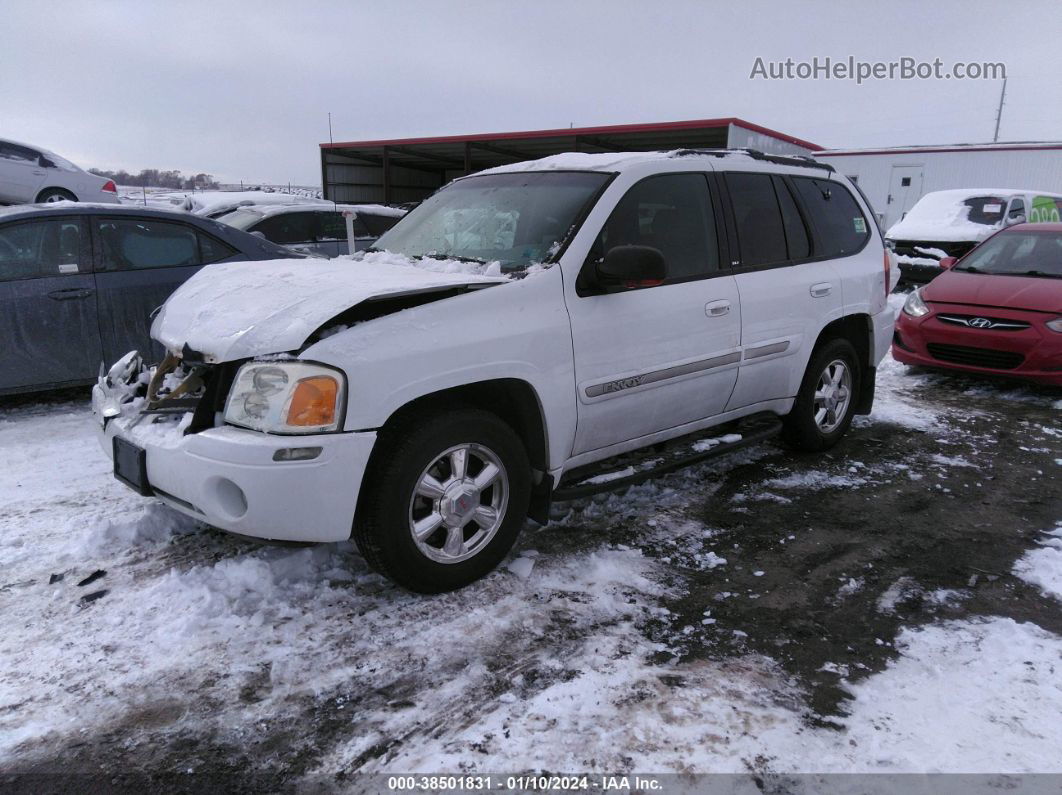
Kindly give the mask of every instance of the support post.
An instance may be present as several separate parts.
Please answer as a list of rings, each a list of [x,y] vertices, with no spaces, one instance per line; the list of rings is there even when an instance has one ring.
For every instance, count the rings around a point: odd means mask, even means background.
[[[391,174],[388,147],[384,146],[382,153],[382,159],[381,163],[382,167],[383,199],[383,204],[390,204],[392,200],[391,193]]]

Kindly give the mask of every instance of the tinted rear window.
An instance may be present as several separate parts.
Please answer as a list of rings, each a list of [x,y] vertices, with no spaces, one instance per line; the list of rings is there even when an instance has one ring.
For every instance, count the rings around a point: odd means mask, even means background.
[[[853,254],[862,248],[869,236],[869,225],[857,202],[843,185],[827,180],[803,177],[791,177],[817,234],[819,245],[815,253],[819,256],[835,257]]]

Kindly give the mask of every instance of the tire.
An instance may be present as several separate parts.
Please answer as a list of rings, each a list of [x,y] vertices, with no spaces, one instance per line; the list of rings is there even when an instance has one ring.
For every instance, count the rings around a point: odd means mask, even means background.
[[[833,447],[848,430],[858,404],[861,371],[857,352],[851,343],[844,339],[832,339],[821,344],[813,351],[792,410],[783,420],[783,440],[790,446],[798,450],[810,452],[821,452]],[[842,388],[844,397],[840,403],[834,380]],[[821,384],[825,395],[816,396]],[[824,388],[832,386],[834,391]],[[823,383],[824,379],[832,383]]]
[[[530,498],[531,474],[527,454],[518,435],[494,414],[478,409],[464,409],[411,416],[382,431],[377,441],[381,454],[374,458],[363,484],[352,535],[359,549],[371,567],[403,587],[419,593],[439,593],[463,587],[492,571],[510,550],[524,522]],[[455,465],[459,459],[463,450],[466,478],[455,479]],[[479,490],[474,482],[491,473],[490,466],[497,470],[495,477]],[[420,542],[414,538],[414,527],[420,532]]]
[[[42,191],[37,195],[36,203],[49,203],[61,201],[68,201],[77,202],[78,200],[74,194],[66,190],[59,188],[49,188]]]

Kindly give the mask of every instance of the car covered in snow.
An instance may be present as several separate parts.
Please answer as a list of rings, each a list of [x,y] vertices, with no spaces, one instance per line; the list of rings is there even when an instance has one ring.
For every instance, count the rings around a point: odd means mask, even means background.
[[[901,220],[886,231],[886,245],[893,250],[904,282],[928,282],[941,273],[940,261],[945,257],[960,258],[998,230],[1013,224],[1059,222],[1062,205],[1062,195],[1028,190],[1002,189],[961,189],[931,192],[924,195]]]
[[[198,520],[235,533],[285,541],[334,542],[352,538],[373,567],[409,589],[432,593],[462,586],[491,571],[507,554],[527,516],[546,521],[551,502],[617,488],[778,433],[799,450],[822,451],[837,443],[856,414],[870,412],[877,366],[893,338],[889,262],[869,205],[829,165],[741,150],[682,150],[668,153],[567,154],[494,169],[451,182],[412,211],[367,251],[348,259],[213,264],[177,290],[155,319],[151,334],[167,351],[156,366],[133,350],[102,375],[92,394],[101,439],[120,481]]]
[[[208,263],[259,260],[295,256],[287,249],[221,224],[184,213],[115,205],[61,203],[0,208],[0,337],[5,343],[0,359],[0,395],[93,383],[102,361],[111,361],[130,349],[153,350],[149,332],[152,314],[175,289]]]
[[[351,253],[346,224],[346,213],[352,217],[355,252],[369,247],[405,215],[407,211],[382,205],[351,205],[328,202],[316,205],[299,204],[287,205],[280,204],[244,206],[214,217],[221,222],[300,252],[330,257]]]
[[[1016,377],[1062,387],[1062,223],[1014,225],[994,235],[957,261],[949,257],[942,260],[943,273],[930,284],[911,292],[898,319],[892,349],[893,358],[907,364]]]
[[[59,155],[36,146],[0,139],[0,204],[17,204],[68,201],[88,201],[100,203],[119,203],[117,188],[112,180],[89,173]]]

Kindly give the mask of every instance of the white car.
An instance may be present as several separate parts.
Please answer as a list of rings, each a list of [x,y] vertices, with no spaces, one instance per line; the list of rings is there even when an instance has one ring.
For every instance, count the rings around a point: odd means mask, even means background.
[[[372,246],[379,237],[391,228],[406,214],[405,210],[379,205],[353,205],[328,203],[310,204],[241,206],[227,213],[214,216],[216,220],[301,253],[332,257],[351,253],[346,224],[346,213],[352,216],[355,251],[361,251]]]
[[[0,204],[14,204],[65,201],[87,201],[101,203],[118,203],[117,187],[113,181],[87,172],[62,157],[42,148],[0,139]]]
[[[102,376],[92,395],[103,444],[121,481],[199,520],[241,535],[306,542],[333,542],[353,538],[371,565],[407,588],[428,593],[460,587],[489,572],[506,556],[527,516],[544,521],[551,501],[622,486],[778,432],[800,450],[824,450],[839,441],[855,414],[871,410],[876,368],[892,341],[889,261],[867,202],[827,165],[750,152],[687,150],[669,153],[562,155],[463,177],[437,192],[379,239],[376,251],[350,259],[210,265],[177,290],[156,318],[151,334],[170,352],[159,366],[145,369],[133,351]]]

